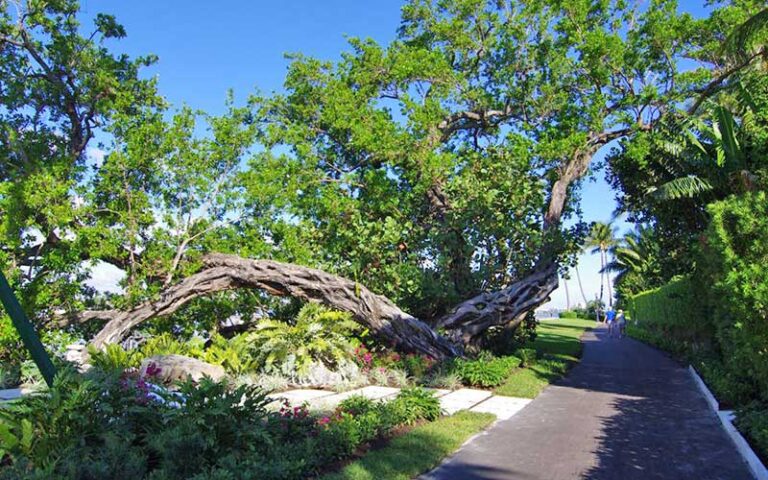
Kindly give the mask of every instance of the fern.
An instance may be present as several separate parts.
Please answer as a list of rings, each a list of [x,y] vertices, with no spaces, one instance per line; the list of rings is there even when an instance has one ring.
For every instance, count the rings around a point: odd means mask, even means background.
[[[91,346],[87,347],[90,356],[91,365],[106,372],[120,371],[125,369],[139,366],[144,357],[141,353],[135,350],[127,350],[118,344],[108,344],[104,350],[99,350]]]
[[[299,312],[293,324],[270,319],[263,320],[248,336],[248,340],[253,346],[257,360],[269,372],[281,372],[287,374],[306,374],[312,362],[320,362],[332,368],[343,360],[351,358],[351,353],[358,344],[353,335],[361,329],[352,319],[349,313],[333,311],[316,304],[307,304]]]

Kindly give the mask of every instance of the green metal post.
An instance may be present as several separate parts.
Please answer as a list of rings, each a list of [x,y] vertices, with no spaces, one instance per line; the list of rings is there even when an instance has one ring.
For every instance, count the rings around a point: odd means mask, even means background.
[[[48,385],[52,386],[56,370],[37,333],[33,325],[28,318],[21,306],[2,271],[0,271],[0,299],[20,336],[24,344]]]

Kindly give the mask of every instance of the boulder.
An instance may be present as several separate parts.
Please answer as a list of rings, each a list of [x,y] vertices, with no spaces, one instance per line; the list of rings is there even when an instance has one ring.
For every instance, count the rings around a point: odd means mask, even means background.
[[[214,380],[220,380],[226,376],[225,370],[220,366],[207,363],[197,359],[181,355],[173,354],[167,355],[156,355],[145,359],[141,364],[140,371],[143,376],[147,374],[147,370],[151,364],[155,366],[149,371],[158,382],[167,383],[171,383],[176,381],[190,379],[196,382],[206,376]],[[152,372],[158,368],[159,372]]]

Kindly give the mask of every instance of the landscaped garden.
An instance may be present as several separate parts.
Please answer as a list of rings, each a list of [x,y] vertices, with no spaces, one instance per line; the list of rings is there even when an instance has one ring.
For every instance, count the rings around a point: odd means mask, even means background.
[[[694,12],[667,0],[649,2],[428,0],[404,1],[394,36],[351,37],[327,59],[295,52],[284,59],[281,82],[256,91],[220,91],[224,104],[202,109],[158,77],[163,61],[145,49],[114,16],[85,9],[75,0],[0,0],[0,300],[0,388],[22,388],[23,397],[0,405],[0,478],[169,479],[411,478],[429,469],[494,420],[488,413],[443,411],[437,393],[470,387],[482,394],[532,399],[579,360],[582,334],[610,306],[628,310],[630,335],[658,346],[695,365],[723,403],[737,409],[739,427],[768,458],[768,249],[768,74],[768,11],[760,0],[716,2]],[[581,203],[587,182],[604,173],[614,192],[618,216],[636,227],[619,239],[614,224],[587,221]],[[535,312],[575,270],[584,304],[553,320],[535,321]],[[278,397],[295,389],[350,392],[334,407],[286,403]],[[586,250],[600,255],[600,294],[588,301],[579,275],[578,258]],[[380,400],[352,394],[368,386],[400,389]],[[235,62],[244,68],[251,58],[242,54]],[[228,36],[209,34],[212,45]]]

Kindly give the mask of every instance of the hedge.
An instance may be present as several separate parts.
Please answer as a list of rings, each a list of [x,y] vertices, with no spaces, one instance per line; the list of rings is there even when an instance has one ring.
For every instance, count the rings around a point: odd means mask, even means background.
[[[706,300],[708,293],[702,291],[698,285],[688,277],[680,277],[673,280],[661,287],[640,293],[629,298],[627,303],[630,316],[641,327],[664,333],[674,339],[687,343],[708,345],[711,341],[714,331]]]

